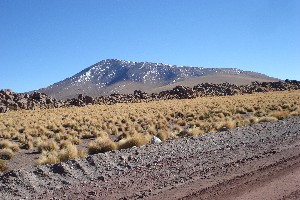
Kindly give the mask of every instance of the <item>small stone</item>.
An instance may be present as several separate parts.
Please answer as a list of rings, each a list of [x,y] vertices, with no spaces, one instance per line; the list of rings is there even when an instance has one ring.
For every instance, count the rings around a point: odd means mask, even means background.
[[[158,137],[154,136],[153,136],[151,140],[151,144],[157,144],[162,142]]]

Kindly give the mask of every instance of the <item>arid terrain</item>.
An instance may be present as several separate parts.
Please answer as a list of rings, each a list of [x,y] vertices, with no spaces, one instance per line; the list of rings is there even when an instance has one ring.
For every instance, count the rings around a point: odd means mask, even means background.
[[[300,90],[287,90],[285,91],[259,92],[252,94],[238,94],[230,96],[213,96],[195,97],[191,99],[174,99],[135,103],[118,103],[111,105],[89,105],[82,107],[73,107],[12,111],[0,114],[0,189],[3,199],[35,198],[44,199],[136,199],[140,198],[159,199],[225,199],[263,199],[298,198],[300,150],[299,142],[300,126]],[[155,144],[154,139],[159,141]]]
[[[86,155],[150,144],[153,135],[163,141],[190,136],[200,135],[204,133],[226,130],[263,122],[281,120],[291,116],[298,116],[300,112],[300,98],[299,91],[291,91],[273,92],[239,95],[223,97],[200,97],[192,99],[161,101],[155,101],[146,103],[103,105],[96,105],[80,107],[34,110],[21,110],[0,114],[0,151],[1,165],[6,165],[9,169],[13,169],[41,164],[53,164],[73,158],[86,156]]]
[[[148,0],[140,1],[111,0],[70,1],[54,0],[44,1],[0,0],[0,156],[0,200],[136,200],[140,199],[151,200],[300,200],[300,0],[228,1],[217,0],[173,1]]]
[[[227,199],[298,199],[300,193],[299,189],[300,183],[300,117],[291,117],[283,121],[261,123],[246,127],[241,127],[231,130],[172,140],[154,145],[149,145],[118,151],[109,152],[76,159],[53,165],[47,165],[22,169],[16,169],[0,176],[0,191],[2,199],[91,199]]]

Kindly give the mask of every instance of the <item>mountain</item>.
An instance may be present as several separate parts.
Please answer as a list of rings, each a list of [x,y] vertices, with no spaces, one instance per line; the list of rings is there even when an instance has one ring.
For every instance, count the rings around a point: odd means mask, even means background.
[[[161,63],[141,62],[135,62],[113,59],[106,59],[95,64],[87,68],[71,77],[47,87],[36,91],[41,92],[59,99],[64,99],[76,97],[80,94],[92,96],[103,96],[115,93],[133,93],[134,90],[141,90],[148,93],[158,92],[172,88],[178,85],[188,86],[190,87],[202,83],[221,83],[226,82],[239,85],[248,84],[255,81],[264,82],[278,81],[279,80],[256,72],[245,71],[235,68],[212,68],[194,67],[170,65]]]

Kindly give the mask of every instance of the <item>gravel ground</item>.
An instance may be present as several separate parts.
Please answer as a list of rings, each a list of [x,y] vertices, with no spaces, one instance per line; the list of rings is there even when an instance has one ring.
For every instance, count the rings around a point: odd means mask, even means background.
[[[14,170],[0,175],[0,189],[1,199],[136,199],[140,198],[147,199],[273,199],[300,199],[300,117],[293,117],[282,121],[263,123],[222,132],[205,134],[200,136],[169,141],[155,145],[148,145],[143,147],[105,153],[72,160],[58,164]]]

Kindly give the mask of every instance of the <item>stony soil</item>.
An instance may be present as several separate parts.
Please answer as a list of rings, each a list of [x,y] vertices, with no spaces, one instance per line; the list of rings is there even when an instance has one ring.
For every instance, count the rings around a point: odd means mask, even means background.
[[[224,132],[210,133],[195,137],[184,138],[153,145],[89,156],[85,158],[72,160],[59,164],[13,170],[4,174],[0,175],[0,199],[136,199],[140,198],[147,199],[300,199],[300,117],[294,117],[282,121],[263,123],[247,127],[239,128]]]

